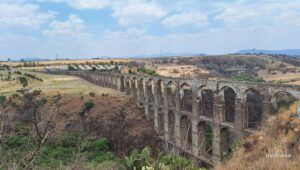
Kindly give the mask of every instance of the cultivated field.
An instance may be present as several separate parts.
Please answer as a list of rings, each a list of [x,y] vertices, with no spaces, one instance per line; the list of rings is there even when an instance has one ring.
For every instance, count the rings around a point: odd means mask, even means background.
[[[108,94],[112,96],[121,96],[126,97],[122,93],[108,88],[104,88],[90,83],[84,80],[77,77],[68,76],[60,75],[51,75],[40,73],[25,72],[28,73],[33,74],[37,76],[39,78],[43,80],[42,82],[40,81],[34,81],[28,78],[29,83],[28,87],[32,90],[42,90],[46,95],[50,95],[59,93],[64,94],[88,94],[93,91],[96,95]],[[15,78],[15,80],[7,81],[1,81],[0,79],[0,93],[4,95],[10,95],[14,93],[18,90],[22,88],[21,84],[18,81],[18,75],[12,74],[12,78]],[[5,77],[7,73],[3,71],[0,71],[0,73],[4,77]]]

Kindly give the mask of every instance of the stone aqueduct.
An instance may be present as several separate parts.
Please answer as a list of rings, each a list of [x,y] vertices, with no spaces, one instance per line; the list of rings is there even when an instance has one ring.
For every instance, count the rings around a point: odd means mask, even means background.
[[[153,120],[155,128],[163,141],[166,151],[178,154],[183,154],[197,161],[212,165],[224,158],[229,151],[231,144],[239,139],[256,131],[264,122],[269,114],[272,114],[276,107],[276,101],[281,100],[300,100],[300,86],[274,84],[243,82],[238,82],[218,80],[195,80],[178,78],[158,77],[105,73],[85,71],[53,71],[47,73],[78,76],[92,83],[105,87],[116,89],[132,96],[135,100],[139,107],[144,107],[147,119]],[[281,98],[275,96],[281,96]]]

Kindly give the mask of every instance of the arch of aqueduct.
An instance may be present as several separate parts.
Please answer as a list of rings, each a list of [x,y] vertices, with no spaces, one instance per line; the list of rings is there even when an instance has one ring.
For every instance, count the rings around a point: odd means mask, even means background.
[[[275,97],[279,94],[287,94],[296,100],[300,100],[300,86],[288,85],[227,81],[219,80],[195,80],[178,78],[158,77],[120,74],[106,73],[83,71],[54,71],[46,73],[59,74],[64,74],[78,76],[92,83],[105,87],[116,89],[131,95],[139,107],[144,107],[146,118],[154,121],[154,126],[161,138],[164,142],[164,146],[167,151],[179,154],[184,154],[192,158],[212,165],[221,160],[227,154],[231,144],[243,137],[256,131],[264,122],[269,114],[272,114],[276,106]],[[212,133],[212,136],[207,136]],[[205,132],[210,131],[210,133]]]

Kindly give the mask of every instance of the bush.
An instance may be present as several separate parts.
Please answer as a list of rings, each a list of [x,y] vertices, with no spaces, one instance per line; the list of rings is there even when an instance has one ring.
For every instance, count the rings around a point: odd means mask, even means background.
[[[232,77],[233,80],[238,81],[242,81],[257,82],[265,82],[265,80],[263,78],[259,77],[255,77],[248,75],[244,74],[240,74],[242,75],[239,75]]]
[[[82,143],[85,140],[86,136],[84,133],[80,132],[68,132],[70,133],[65,133],[61,134],[59,138],[60,140],[60,145],[62,145],[64,147],[77,147],[77,145]]]
[[[28,82],[27,78],[23,77],[19,77],[19,81],[20,83],[23,87],[24,88],[28,86]]]
[[[82,111],[78,114],[80,114],[80,116],[84,116],[85,113],[89,111],[90,111],[90,109],[94,107],[94,105],[93,101],[89,100],[87,101],[85,101],[83,107]]]
[[[0,104],[4,104],[4,103],[6,100],[6,96],[0,96]]]
[[[88,141],[84,148],[84,151],[88,151],[90,152],[94,151],[99,152],[108,151],[108,140],[105,138],[101,138],[93,141]]]
[[[89,95],[89,96],[94,97],[95,97],[95,93],[94,92],[90,92]]]
[[[92,107],[93,109],[94,104],[93,101],[89,100],[85,102],[84,103],[84,111],[89,111]]]

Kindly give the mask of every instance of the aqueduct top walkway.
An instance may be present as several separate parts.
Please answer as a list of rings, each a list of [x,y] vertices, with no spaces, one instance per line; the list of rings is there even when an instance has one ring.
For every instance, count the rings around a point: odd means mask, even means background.
[[[240,82],[217,80],[196,80],[177,78],[159,77],[106,73],[87,71],[52,71],[47,73],[78,76],[94,84],[119,90],[127,94],[132,96],[140,107],[144,107],[146,117],[154,122],[155,128],[163,141],[164,141],[167,152],[182,153],[196,159],[212,165],[221,160],[228,154],[233,143],[244,136],[254,132],[265,122],[267,116],[275,112],[279,105],[288,103],[300,99],[300,86],[290,85],[260,83],[248,82]]]

